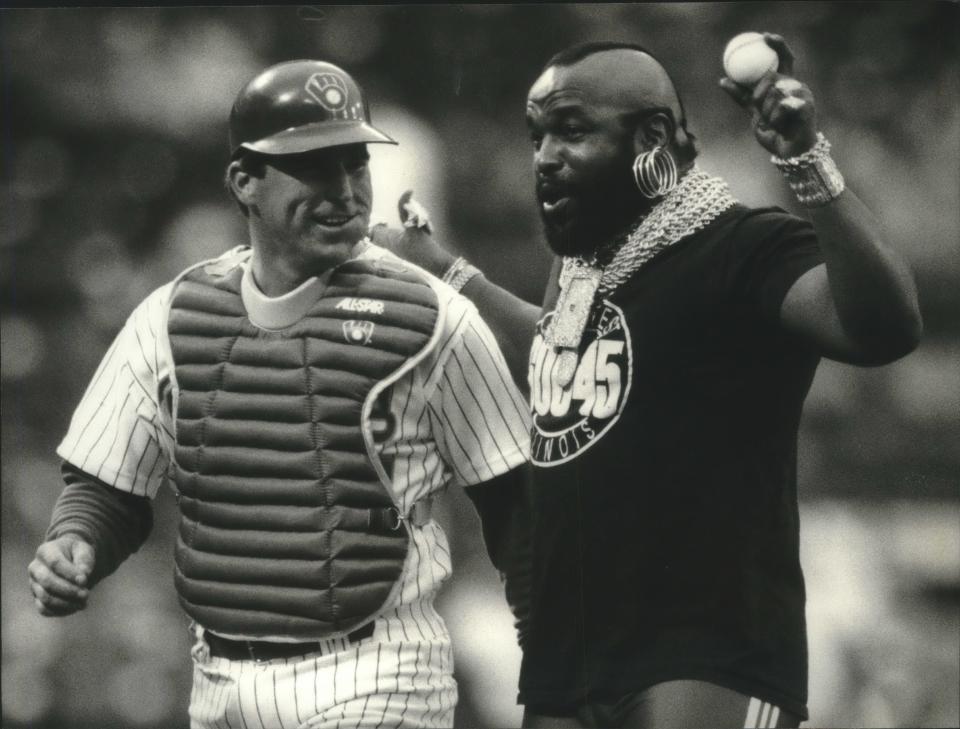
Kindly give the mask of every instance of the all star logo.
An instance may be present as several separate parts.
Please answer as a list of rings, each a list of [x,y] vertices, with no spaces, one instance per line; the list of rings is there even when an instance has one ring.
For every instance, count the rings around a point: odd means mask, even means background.
[[[345,297],[334,307],[338,310],[343,310],[361,313],[369,313],[379,315],[384,313],[385,307],[384,302],[376,300],[365,298]]]
[[[629,394],[632,376],[632,352],[630,335],[622,311],[609,301],[602,301],[590,314],[578,354],[578,363],[573,379],[563,386],[557,376],[558,362],[557,351],[545,342],[544,333],[548,328],[554,313],[548,314],[539,324],[530,355],[529,379],[534,430],[531,445],[532,462],[541,467],[554,466],[571,460],[597,442],[619,419]]]
[[[376,325],[372,321],[356,320],[347,320],[342,323],[342,331],[345,339],[348,343],[365,345],[370,343]]]
[[[309,95],[323,107],[333,112],[339,112],[346,108],[348,101],[348,91],[343,79],[332,73],[316,73],[309,78],[305,86],[305,91]]]

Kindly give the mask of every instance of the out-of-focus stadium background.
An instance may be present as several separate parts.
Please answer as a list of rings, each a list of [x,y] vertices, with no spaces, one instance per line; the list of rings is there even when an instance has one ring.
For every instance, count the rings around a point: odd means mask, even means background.
[[[88,611],[64,620],[42,619],[34,611],[25,574],[60,488],[55,448],[98,360],[137,301],[188,264],[245,241],[241,218],[222,189],[227,113],[238,88],[270,62],[316,56],[344,65],[367,87],[376,123],[402,142],[399,148],[373,150],[378,213],[395,224],[394,201],[409,186],[432,211],[442,238],[482,267],[489,277],[532,301],[537,300],[549,265],[533,201],[529,144],[523,123],[524,94],[548,55],[575,41],[606,38],[639,41],[657,52],[679,83],[706,170],[724,175],[743,201],[793,207],[787,189],[752,138],[745,115],[717,88],[723,45],[737,31],[765,30],[784,34],[798,58],[797,73],[817,95],[822,124],[850,186],[877,212],[894,246],[909,258],[919,282],[927,333],[919,349],[901,362],[875,370],[822,363],[805,411],[800,446],[803,557],[808,581],[812,726],[955,726],[959,724],[960,574],[960,85],[958,4],[949,2],[649,4],[24,9],[0,11],[3,128],[0,251],[2,291],[2,719],[4,727],[184,727],[190,682],[187,624],[174,599],[171,564],[174,512],[169,492],[159,496],[152,542],[94,591]],[[515,697],[519,655],[497,579],[485,559],[475,519],[462,495],[450,493],[441,509],[454,549],[456,576],[439,601],[453,632],[460,686],[459,726],[506,726],[520,722]]]

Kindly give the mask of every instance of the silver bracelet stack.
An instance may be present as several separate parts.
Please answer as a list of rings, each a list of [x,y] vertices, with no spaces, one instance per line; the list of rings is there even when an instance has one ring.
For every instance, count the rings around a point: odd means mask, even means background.
[[[474,277],[483,274],[480,270],[468,262],[462,255],[455,260],[443,275],[442,280],[458,292]]]
[[[828,203],[839,196],[845,188],[844,178],[830,155],[830,144],[822,133],[818,132],[816,144],[809,150],[797,156],[786,159],[775,156],[771,156],[771,161],[783,174],[801,204],[807,207],[816,207]]]

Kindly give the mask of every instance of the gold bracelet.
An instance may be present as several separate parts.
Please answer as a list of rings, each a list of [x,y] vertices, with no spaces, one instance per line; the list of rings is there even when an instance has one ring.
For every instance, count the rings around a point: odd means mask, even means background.
[[[458,292],[473,278],[478,275],[483,275],[479,269],[468,262],[463,256],[457,258],[444,274],[442,280]]]
[[[453,276],[466,264],[466,259],[461,256],[454,260],[454,261],[447,269],[441,278],[444,283],[449,283]]]
[[[775,156],[771,156],[771,161],[782,173],[801,204],[807,207],[814,207],[823,205],[838,197],[845,188],[845,181],[830,153],[831,146],[822,133],[818,131],[816,144],[809,150],[797,156],[786,159]]]

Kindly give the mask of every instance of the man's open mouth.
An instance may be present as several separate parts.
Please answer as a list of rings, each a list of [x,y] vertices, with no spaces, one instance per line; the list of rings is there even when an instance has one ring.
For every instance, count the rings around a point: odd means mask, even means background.
[[[541,206],[545,214],[552,216],[562,214],[570,202],[570,197],[561,197],[554,201],[542,201]]]
[[[557,185],[543,184],[538,189],[537,194],[543,213],[551,218],[556,217],[560,217],[567,213],[572,201],[572,198],[564,187]]]
[[[327,215],[314,215],[313,218],[316,223],[324,227],[331,228],[340,228],[346,225],[356,217],[356,215],[332,214]]]

